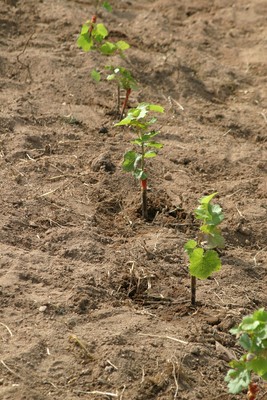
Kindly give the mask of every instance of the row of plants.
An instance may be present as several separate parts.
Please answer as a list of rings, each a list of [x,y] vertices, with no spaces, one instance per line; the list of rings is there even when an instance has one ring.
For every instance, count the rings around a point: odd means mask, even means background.
[[[152,128],[157,121],[155,114],[164,113],[164,109],[162,106],[145,102],[140,103],[134,108],[129,109],[125,116],[132,90],[137,90],[137,83],[130,70],[120,65],[114,65],[108,62],[93,69],[90,74],[96,83],[105,78],[108,82],[115,82],[117,92],[115,112],[119,120],[115,125],[119,127],[128,127],[135,136],[131,141],[132,149],[127,151],[123,156],[122,169],[126,172],[130,173],[140,182],[142,218],[148,220],[148,209],[147,192],[148,184],[147,161],[157,156],[157,151],[164,146],[155,139],[160,132]],[[259,389],[258,385],[252,379],[253,373],[267,381],[267,313],[264,309],[260,309],[250,316],[245,317],[238,327],[230,331],[237,336],[241,346],[245,349],[246,353],[238,360],[233,360],[230,364],[230,369],[225,379],[228,384],[229,392],[235,394],[247,389],[247,399],[255,400]],[[197,239],[191,239],[185,244],[184,249],[189,259],[189,272],[191,279],[191,305],[196,306],[196,299],[197,279],[206,279],[221,269],[221,261],[218,249],[224,248],[225,242],[219,226],[225,218],[221,206],[212,202],[217,193],[202,197],[199,201],[199,205],[194,211],[195,218],[201,222]],[[125,41],[109,41],[109,31],[103,23],[97,23],[97,10],[102,7],[109,12],[113,11],[111,5],[106,1],[95,1],[96,11],[92,18],[83,24],[77,43],[78,47],[87,52],[97,52],[106,60],[110,60],[115,55],[125,62],[125,53],[131,46]],[[124,92],[124,100],[121,105],[121,92]]]

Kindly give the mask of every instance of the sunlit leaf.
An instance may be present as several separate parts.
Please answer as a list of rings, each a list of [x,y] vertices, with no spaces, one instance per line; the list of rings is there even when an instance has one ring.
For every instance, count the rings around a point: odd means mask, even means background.
[[[92,79],[96,81],[97,82],[99,82],[101,79],[101,73],[97,71],[95,69],[91,71],[91,75]]]
[[[113,43],[109,42],[105,42],[102,46],[101,44],[100,51],[101,53],[107,55],[112,55],[117,49],[115,45]]]
[[[144,154],[144,158],[152,158],[157,156],[157,153],[150,151],[149,151]]]
[[[85,33],[80,35],[77,40],[77,44],[80,49],[81,47],[83,51],[88,52],[92,49],[93,45],[93,41],[91,37],[87,34],[89,33]]]
[[[191,275],[196,277],[200,279],[205,279],[209,277],[212,273],[221,270],[221,261],[216,251],[210,250],[205,251],[201,248],[195,248],[192,252],[189,257],[190,262],[189,269]]]
[[[247,371],[243,365],[240,365],[238,369],[234,370],[229,370],[225,378],[225,381],[228,382],[228,388],[230,393],[235,394],[236,394],[247,388],[250,382],[250,373],[248,370]]]
[[[130,46],[127,42],[123,41],[117,41],[116,44],[117,48],[122,51],[124,51],[130,48]]]

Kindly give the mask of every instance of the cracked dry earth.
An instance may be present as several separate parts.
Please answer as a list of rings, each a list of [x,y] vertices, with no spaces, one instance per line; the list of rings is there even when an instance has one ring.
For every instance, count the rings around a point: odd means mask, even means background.
[[[224,380],[230,359],[243,353],[228,330],[240,322],[242,317],[267,304],[266,284],[267,252],[267,144],[266,136],[267,2],[262,0],[194,0],[190,1],[150,0],[112,0],[113,12],[100,11],[97,18],[109,28],[111,40],[126,40],[131,46],[124,61],[114,60],[129,68],[138,82],[138,88],[129,100],[131,108],[144,101],[163,105],[165,113],[158,118],[159,139],[164,145],[156,159],[148,165],[149,181],[149,222],[143,221],[140,214],[139,186],[131,176],[121,171],[122,154],[130,147],[131,132],[114,126],[116,118],[112,112],[115,102],[113,85],[105,81],[95,84],[90,77],[90,70],[105,63],[100,55],[82,53],[75,44],[81,25],[95,13],[91,0],[0,0],[0,207],[0,397],[4,400],[61,400],[98,399],[147,400],[245,399],[245,393],[235,396],[228,394]],[[223,268],[209,279],[198,282],[196,307],[190,306],[190,282],[183,244],[196,235],[198,224],[192,216],[199,197],[215,191],[225,214],[222,230],[227,245],[221,256]],[[260,383],[262,400],[267,399],[266,384]]]

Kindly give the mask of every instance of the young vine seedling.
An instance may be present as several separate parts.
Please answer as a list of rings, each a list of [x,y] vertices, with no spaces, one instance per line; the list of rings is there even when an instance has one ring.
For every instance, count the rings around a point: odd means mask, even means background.
[[[225,380],[228,384],[229,393],[236,394],[245,389],[247,390],[247,400],[255,400],[259,391],[258,383],[252,381],[252,374],[254,374],[266,381],[267,381],[267,312],[262,307],[251,315],[244,317],[242,321],[237,327],[230,330],[238,339],[239,344],[243,347],[246,352],[239,360],[234,360],[229,363],[231,368],[226,375]]]
[[[86,22],[82,27],[80,34],[77,41],[77,45],[85,52],[96,51],[105,56],[108,57],[118,54],[124,59],[124,52],[130,47],[127,42],[120,40],[116,42],[107,41],[108,31],[104,24],[96,24],[96,16],[94,15],[91,20]],[[105,69],[110,72],[106,78],[109,81],[115,80],[117,82],[118,94],[118,114],[120,114],[120,119],[122,119],[132,89],[136,89],[136,82],[129,71],[125,68],[119,66],[115,67],[111,66],[105,66]],[[98,83],[101,79],[101,72],[94,68],[91,72],[91,77]],[[122,110],[120,113],[120,91],[121,89],[125,90],[125,100],[123,104]]]
[[[212,194],[201,198],[199,207],[194,211],[196,219],[203,221],[199,233],[198,240],[190,240],[185,244],[184,248],[189,258],[189,270],[191,277],[191,304],[195,306],[196,298],[196,279],[206,279],[214,272],[220,270],[221,266],[221,260],[215,248],[224,248],[224,239],[221,234],[220,228],[217,226],[223,221],[224,217],[221,207],[217,204],[210,203],[217,193]]]
[[[107,29],[104,24],[100,23],[96,24],[96,16],[94,15],[90,21],[86,21],[86,23],[82,26],[80,34],[77,40],[77,44],[82,50],[86,52],[93,51],[97,51],[102,54],[108,56],[113,55],[117,53],[123,57],[124,51],[130,47],[128,43],[124,41],[120,40],[114,43],[107,40],[106,39],[109,33]]]
[[[129,110],[127,116],[115,125],[118,126],[130,126],[137,135],[135,139],[131,141],[132,144],[139,147],[139,151],[134,150],[127,151],[124,155],[124,159],[122,165],[123,171],[132,173],[134,177],[141,182],[141,194],[142,216],[144,219],[148,220],[147,193],[147,180],[148,178],[146,170],[146,160],[155,157],[157,154],[155,150],[162,148],[164,146],[154,140],[155,136],[159,134],[159,132],[151,129],[151,126],[158,120],[150,115],[151,112],[162,113],[164,112],[164,108],[158,105],[144,103],[140,103],[137,107]]]
[[[113,81],[114,80],[117,84],[118,99],[117,102],[118,114],[120,114],[120,120],[123,118],[125,110],[126,109],[131,91],[137,89],[137,84],[135,80],[132,76],[129,70],[123,67],[120,67],[106,66],[106,69],[110,72],[112,72],[105,78],[109,81]],[[120,113],[120,92],[122,88],[125,92],[125,99],[123,103],[122,110]]]

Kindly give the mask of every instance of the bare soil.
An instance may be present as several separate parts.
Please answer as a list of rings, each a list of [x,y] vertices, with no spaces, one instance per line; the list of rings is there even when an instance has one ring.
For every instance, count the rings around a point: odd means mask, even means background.
[[[245,399],[245,393],[235,396],[228,394],[224,380],[231,357],[243,354],[229,330],[246,315],[261,307],[267,307],[267,139],[266,134],[267,112],[266,92],[267,76],[267,3],[263,0],[193,0],[189,2],[165,0],[113,0],[113,13],[100,11],[97,18],[109,28],[111,40],[126,40],[131,46],[124,61],[113,59],[131,70],[140,85],[129,100],[131,107],[142,101],[163,105],[166,112],[157,120],[163,148],[149,166],[149,222],[142,220],[140,212],[140,189],[133,177],[121,171],[123,153],[130,148],[131,132],[114,126],[117,120],[113,112],[116,102],[115,86],[109,82],[93,83],[89,71],[107,63],[99,54],[84,54],[75,45],[81,26],[95,11],[91,1],[65,0],[0,0],[0,186],[1,215],[0,222],[0,398],[6,400],[58,400],[97,399],[148,400]],[[223,268],[210,279],[198,282],[196,308],[190,305],[190,280],[183,245],[190,238],[194,238],[199,227],[192,214],[200,197],[216,190],[226,218],[221,227],[227,244],[221,255]],[[261,399],[267,399],[266,386],[261,383]]]

